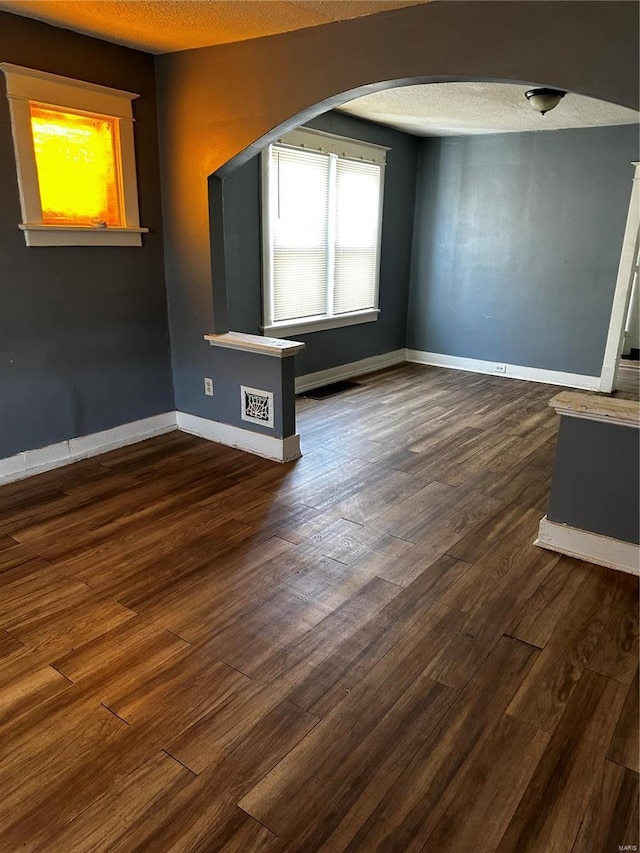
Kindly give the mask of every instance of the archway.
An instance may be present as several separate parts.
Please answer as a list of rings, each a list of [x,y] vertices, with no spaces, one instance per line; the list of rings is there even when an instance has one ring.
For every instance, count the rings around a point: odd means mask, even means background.
[[[177,408],[207,416],[201,389],[210,354],[201,337],[214,328],[225,330],[225,296],[219,282],[224,271],[224,254],[216,239],[217,198],[224,194],[224,175],[285,129],[361,93],[412,81],[488,80],[545,84],[635,108],[637,104],[637,8],[631,3],[460,2],[428,4],[269,38],[163,56],[158,60],[161,124],[166,269]]]

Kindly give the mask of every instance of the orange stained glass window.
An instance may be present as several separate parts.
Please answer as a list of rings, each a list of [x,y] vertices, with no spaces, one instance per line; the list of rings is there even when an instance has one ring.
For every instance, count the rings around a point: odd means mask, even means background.
[[[30,102],[31,122],[43,220],[44,224],[64,224],[122,226],[117,157],[118,145],[118,132],[117,119],[104,116],[78,114]]]

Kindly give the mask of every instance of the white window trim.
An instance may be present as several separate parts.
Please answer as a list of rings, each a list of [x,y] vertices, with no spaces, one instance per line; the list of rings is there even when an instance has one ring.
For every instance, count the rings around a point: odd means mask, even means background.
[[[293,147],[333,154],[350,159],[359,160],[364,160],[384,166],[386,162],[386,153],[391,148],[373,143],[366,142],[326,132],[304,127],[289,132],[276,140],[274,144],[287,145]]]
[[[262,326],[264,333],[272,337],[286,339],[292,334],[304,334],[324,330],[378,321],[377,320],[381,311],[377,308],[362,311],[316,318],[311,317],[300,320],[284,321],[275,325]]]
[[[381,168],[377,244],[375,296],[373,307],[362,311],[297,319],[272,323],[273,311],[273,275],[271,245],[272,240],[269,210],[269,195],[272,145],[263,150],[261,156],[261,216],[263,240],[263,302],[264,324],[261,328],[264,334],[276,338],[286,338],[292,334],[302,334],[378,321],[379,313],[379,283],[381,252],[386,153],[391,148],[306,128],[299,128],[286,134],[273,143],[338,155],[339,157],[376,163]]]
[[[149,232],[147,228],[140,227],[135,163],[132,103],[139,95],[7,63],[0,63],[0,68],[6,77],[23,222],[18,226],[24,233],[27,246],[142,246],[141,234]],[[35,102],[57,108],[107,116],[119,120],[119,163],[124,226],[107,228],[86,226],[50,225],[43,222],[30,116],[29,102]]]

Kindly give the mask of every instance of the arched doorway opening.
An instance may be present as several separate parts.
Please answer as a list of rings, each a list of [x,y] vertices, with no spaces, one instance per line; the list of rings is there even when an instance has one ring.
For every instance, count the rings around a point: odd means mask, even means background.
[[[428,332],[411,322],[406,343],[390,334],[385,344],[373,343],[371,353],[354,342],[368,330],[315,335],[305,340],[328,351],[342,349],[354,352],[341,363],[364,361],[368,355],[407,349],[424,362],[596,390],[612,390],[601,385],[610,374],[604,355],[611,359],[611,338],[622,334],[623,316],[616,316],[630,280],[616,274],[634,158],[634,129],[622,123],[636,119],[636,113],[570,94],[552,122],[531,112],[524,98],[525,84],[475,82],[376,88],[388,92],[384,103],[393,103],[391,95],[436,92],[452,99],[442,118],[430,113],[428,99],[420,105],[428,116],[426,135],[405,137],[421,143],[416,215],[426,221],[415,225],[408,243],[398,239],[385,249],[388,279],[392,263],[395,289],[404,292],[398,281],[409,278],[408,262],[403,268],[400,255],[413,256],[411,321],[428,310],[434,319]],[[213,288],[220,333],[233,329],[259,335],[262,324],[260,250],[259,165],[256,153],[297,125],[297,118],[272,131],[210,178],[210,204],[213,235]],[[315,113],[307,126],[354,139],[358,131],[352,116],[378,100],[366,97],[347,102],[347,111]],[[404,196],[385,203],[384,221],[396,229],[402,206],[414,209],[412,190],[405,185]],[[484,108],[493,113],[481,136],[470,118],[450,132],[446,123],[474,106],[476,123]],[[392,161],[403,157],[401,134],[393,135],[394,120],[386,120],[387,135],[368,135],[369,142],[389,142]],[[250,280],[254,283],[252,315],[226,311]],[[595,155],[618,161],[616,173],[592,174]],[[322,363],[303,355],[305,376],[339,365]],[[386,178],[393,192],[406,175],[399,170]],[[479,110],[471,99],[484,89],[485,101]],[[436,175],[429,161],[446,158]],[[526,122],[514,113],[520,102]],[[402,120],[394,113],[395,127],[402,127]],[[612,180],[618,184],[610,199]],[[506,119],[496,115],[504,107]],[[251,232],[243,219],[251,218]]]
[[[544,4],[544,51],[540,41],[540,3],[466,3],[421,5],[363,19],[243,43],[164,56],[158,59],[166,276],[169,307],[176,408],[210,418],[201,378],[207,375],[210,354],[202,335],[226,327],[224,289],[216,283],[224,266],[224,253],[216,242],[216,193],[223,193],[224,174],[287,126],[307,119],[358,94],[410,81],[484,80],[540,83],[635,108],[638,102],[637,69],[637,9],[630,3]],[[212,193],[207,192],[207,179],[212,175]]]

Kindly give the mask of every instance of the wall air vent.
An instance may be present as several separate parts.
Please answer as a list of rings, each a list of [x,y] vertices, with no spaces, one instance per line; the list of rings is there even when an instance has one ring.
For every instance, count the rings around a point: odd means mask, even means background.
[[[245,421],[273,429],[274,424],[273,421],[274,414],[273,393],[244,386],[241,386],[241,418]]]

